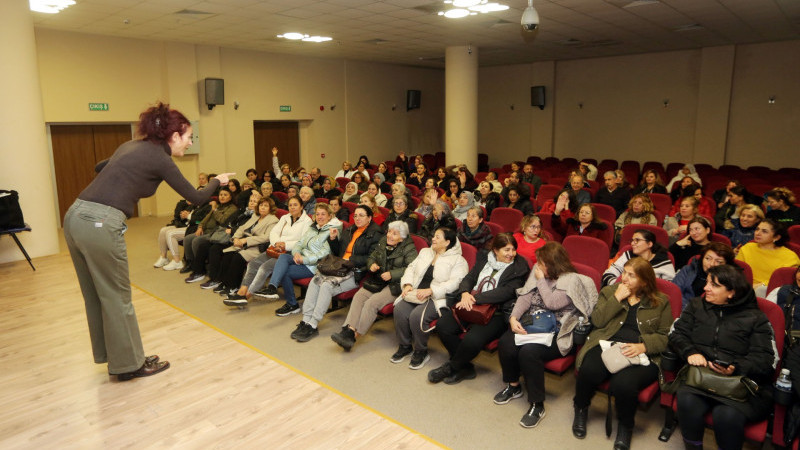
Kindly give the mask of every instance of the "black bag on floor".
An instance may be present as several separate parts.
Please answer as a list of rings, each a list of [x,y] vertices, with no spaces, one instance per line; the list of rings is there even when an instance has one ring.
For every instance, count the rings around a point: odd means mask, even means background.
[[[19,204],[19,197],[17,191],[0,190],[0,229],[8,229],[21,228],[25,226],[22,211]]]

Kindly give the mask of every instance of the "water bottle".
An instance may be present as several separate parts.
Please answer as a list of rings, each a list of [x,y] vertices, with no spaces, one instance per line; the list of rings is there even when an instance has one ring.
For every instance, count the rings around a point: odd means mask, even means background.
[[[774,399],[776,403],[780,404],[785,406],[791,404],[792,396],[792,382],[790,378],[790,370],[786,368],[782,369],[778,378],[775,383]]]
[[[573,339],[573,346],[580,346],[584,344],[588,335],[591,330],[591,324],[587,322],[585,316],[578,316],[578,323],[574,330]]]

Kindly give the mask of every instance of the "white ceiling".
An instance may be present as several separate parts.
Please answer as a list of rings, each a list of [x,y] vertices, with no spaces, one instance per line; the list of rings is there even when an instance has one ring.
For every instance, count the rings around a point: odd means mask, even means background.
[[[485,66],[675,50],[733,44],[800,39],[800,0],[533,0],[540,15],[540,30],[532,34],[521,31],[520,19],[527,0],[498,0],[510,6],[510,10],[458,19],[447,19],[435,13],[446,8],[440,0],[77,0],[77,4],[56,15],[32,13],[36,27],[115,36],[181,42],[319,57],[341,58],[443,68],[444,47],[471,44],[480,48],[480,65]],[[276,35],[291,31],[333,37],[328,43],[307,43],[277,39]]]

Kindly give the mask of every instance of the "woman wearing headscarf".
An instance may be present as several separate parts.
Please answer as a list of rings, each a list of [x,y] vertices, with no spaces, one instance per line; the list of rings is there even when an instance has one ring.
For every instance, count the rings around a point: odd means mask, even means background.
[[[453,216],[457,219],[462,221],[462,222],[466,219],[467,213],[475,204],[473,195],[471,191],[465,190],[459,195],[458,204],[453,210]]]

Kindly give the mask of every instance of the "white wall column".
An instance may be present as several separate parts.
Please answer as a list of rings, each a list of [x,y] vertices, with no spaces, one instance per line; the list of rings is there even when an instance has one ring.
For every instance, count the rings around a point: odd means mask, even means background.
[[[18,190],[25,220],[34,230],[30,233],[22,233],[17,235],[31,257],[55,254],[59,252],[58,233],[58,214],[53,184],[53,170],[47,140],[39,78],[33,22],[28,0],[5,0],[0,3],[0,15],[3,19],[3,25],[0,29],[0,42],[6,43],[0,47],[0,58],[3,62],[3,68],[0,72],[0,98],[4,98],[4,106],[0,110],[0,189]],[[24,259],[13,240],[9,238],[0,239],[0,263]]]
[[[445,148],[447,165],[465,164],[473,174],[477,171],[478,137],[478,47],[471,46],[452,46],[446,48],[445,63]]]

